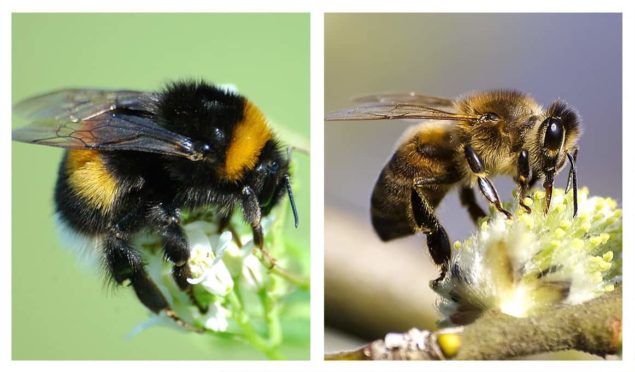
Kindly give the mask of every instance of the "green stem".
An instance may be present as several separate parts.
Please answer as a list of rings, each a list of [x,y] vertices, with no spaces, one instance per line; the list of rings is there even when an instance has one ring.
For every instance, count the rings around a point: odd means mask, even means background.
[[[266,324],[267,324],[269,343],[274,346],[279,346],[282,341],[282,330],[280,320],[280,315],[279,306],[273,297],[268,294],[269,289],[264,288],[259,291],[259,295],[263,307]]]
[[[266,268],[270,268],[270,271],[272,273],[287,281],[292,284],[296,286],[300,289],[306,291],[310,291],[310,282],[308,278],[304,278],[291,273],[279,266],[274,264],[275,265],[271,268],[272,263],[264,257],[266,256],[261,254],[258,257],[261,262]]]
[[[286,358],[277,349],[277,347],[272,345],[262,338],[253,327],[249,321],[249,316],[245,312],[241,302],[234,292],[231,292],[227,297],[235,312],[234,318],[242,331],[244,338],[254,347],[265,354],[270,359],[281,360]]]

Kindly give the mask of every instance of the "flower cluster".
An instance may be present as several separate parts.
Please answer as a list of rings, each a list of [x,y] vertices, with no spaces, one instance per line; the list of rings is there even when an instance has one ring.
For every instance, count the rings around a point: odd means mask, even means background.
[[[513,216],[510,220],[500,213],[493,212],[489,218],[481,221],[479,231],[464,242],[456,242],[448,272],[442,280],[433,283],[433,289],[442,296],[438,307],[446,317],[445,324],[467,324],[485,310],[494,308],[512,316],[523,317],[541,309],[558,304],[578,304],[614,290],[614,286],[621,282],[622,246],[622,213],[614,199],[588,196],[589,190],[583,187],[578,194],[579,207],[577,216],[573,217],[573,192],[566,193],[561,189],[554,189],[550,211],[544,214],[545,192],[538,191],[523,201],[533,209],[533,213],[527,213],[516,200],[512,208]]]
[[[172,264],[165,260],[158,237],[149,234],[141,235],[136,243],[143,248],[148,273],[163,293],[177,316],[194,329],[200,332],[229,336],[250,343],[272,358],[278,357],[276,349],[281,342],[279,313],[282,299],[301,286],[291,281],[279,267],[289,264],[283,255],[276,263],[276,268],[272,269],[269,262],[254,244],[251,229],[242,223],[240,216],[236,215],[230,226],[242,226],[243,230],[237,233],[232,227],[220,231],[218,223],[208,212],[186,214],[183,219],[183,228],[190,246],[190,258],[188,262],[192,276],[187,279],[194,291],[188,294],[179,289],[172,276]],[[284,250],[284,244],[274,242],[273,236],[276,229],[282,230],[282,221],[272,213],[261,221],[267,247],[274,254]],[[178,328],[177,324],[164,314],[154,315],[135,329],[133,335],[151,326],[158,325]]]
[[[189,314],[195,324],[199,322],[208,330],[223,332],[228,330],[231,313],[231,307],[229,302],[226,298],[234,289],[235,281],[242,280],[251,288],[256,291],[264,285],[265,276],[264,268],[254,253],[254,246],[251,235],[238,236],[238,240],[244,245],[239,248],[231,231],[225,231],[219,234],[213,232],[218,227],[208,222],[196,221],[185,225],[184,229],[191,247],[189,263],[192,275],[187,281],[194,286],[198,301],[209,308],[207,314],[201,314],[194,306],[189,306]],[[270,225],[268,219],[266,225]]]

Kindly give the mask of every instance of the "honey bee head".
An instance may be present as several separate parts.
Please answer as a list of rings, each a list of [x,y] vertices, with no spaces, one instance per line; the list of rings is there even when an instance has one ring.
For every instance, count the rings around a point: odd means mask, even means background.
[[[534,133],[535,138],[533,142],[539,146],[534,156],[534,175],[542,178],[544,187],[547,195],[546,212],[548,209],[555,175],[563,168],[568,157],[573,168],[573,156],[577,150],[576,143],[581,133],[581,126],[577,113],[571,108],[561,101],[556,101],[548,107],[545,113],[545,117],[539,125]]]

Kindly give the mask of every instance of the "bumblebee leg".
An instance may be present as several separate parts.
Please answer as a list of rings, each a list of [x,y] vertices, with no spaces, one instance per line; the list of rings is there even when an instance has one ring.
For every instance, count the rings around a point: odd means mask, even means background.
[[[477,175],[479,187],[482,193],[489,202],[495,205],[498,211],[505,214],[509,218],[513,217],[511,213],[503,208],[497,192],[492,182],[485,176],[482,161],[470,145],[466,145],[464,148],[466,159],[472,171]]]
[[[208,309],[200,303],[194,294],[192,285],[186,280],[192,277],[188,262],[190,255],[190,251],[188,242],[184,232],[180,224],[180,209],[167,207],[162,202],[151,207],[149,211],[148,216],[150,223],[154,226],[161,237],[165,257],[173,263],[172,274],[173,278],[180,289],[187,294],[194,305],[198,308],[201,313],[206,313]]]
[[[257,198],[254,192],[249,186],[245,186],[242,190],[242,207],[245,220],[252,226],[253,236],[255,246],[259,248],[265,259],[270,265],[269,269],[273,269],[275,265],[275,260],[264,248],[264,237],[261,222],[261,209]]]
[[[462,187],[459,194],[460,198],[461,205],[467,208],[472,221],[476,224],[479,219],[486,216],[486,212],[479,206],[476,200],[474,190],[470,187]]]
[[[140,254],[130,246],[129,241],[130,237],[117,228],[112,228],[110,233],[104,238],[104,254],[107,267],[112,277],[117,284],[121,285],[128,281],[133,288],[140,302],[150,310],[155,313],[163,312],[180,326],[188,330],[196,332],[200,332],[200,330],[194,328],[182,320],[170,307],[166,299],[156,285],[148,275],[144,267]]]
[[[528,153],[527,150],[522,150],[519,155],[517,167],[518,173],[517,178],[517,182],[519,186],[519,204],[529,213],[531,213],[531,208],[525,204],[524,199],[529,188],[530,170]]]
[[[261,211],[258,200],[254,192],[249,186],[245,186],[242,191],[242,206],[244,218],[252,227],[255,246],[262,248],[264,239],[261,224]]]
[[[144,268],[141,256],[138,252],[129,245],[129,237],[114,228],[114,232],[105,237],[104,246],[104,252],[108,269],[116,283],[120,284],[129,281],[139,299],[147,308],[156,313],[169,308],[167,301],[156,285],[152,281],[147,274]]]
[[[446,271],[451,255],[450,243],[447,233],[434,214],[434,210],[428,201],[424,191],[424,186],[430,184],[429,180],[419,178],[415,179],[411,193],[411,203],[414,220],[417,226],[427,236],[427,244],[429,251],[434,263],[441,266],[441,274],[439,279],[443,278]]]

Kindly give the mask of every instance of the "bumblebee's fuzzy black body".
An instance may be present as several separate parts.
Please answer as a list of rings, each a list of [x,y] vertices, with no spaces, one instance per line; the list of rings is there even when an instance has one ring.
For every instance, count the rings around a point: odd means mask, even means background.
[[[165,256],[174,264],[173,275],[178,286],[191,295],[191,286],[186,280],[190,275],[188,263],[189,247],[180,223],[180,210],[211,206],[222,219],[227,219],[237,207],[242,209],[245,219],[253,228],[255,244],[262,246],[261,216],[266,215],[287,191],[292,198],[288,176],[288,161],[260,111],[242,96],[201,82],[180,82],[169,85],[164,91],[157,93],[118,91],[63,91],[25,101],[20,108],[35,120],[32,126],[14,133],[14,138],[25,142],[51,144],[68,148],[60,165],[55,194],[55,202],[58,220],[73,231],[99,241],[104,266],[116,283],[130,282],[142,303],[155,312],[166,310],[172,316],[168,303],[146,273],[140,253],[131,244],[132,237],[143,228],[157,232],[161,239]],[[50,101],[70,105],[73,111],[56,117],[55,140],[63,143],[45,143],[51,139],[30,128],[43,129],[38,123],[40,111],[29,111],[31,106],[51,105]],[[81,113],[87,99],[89,114],[81,118],[75,111]],[[63,139],[59,133],[74,125],[74,129]],[[46,127],[47,133],[54,131]]]

